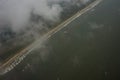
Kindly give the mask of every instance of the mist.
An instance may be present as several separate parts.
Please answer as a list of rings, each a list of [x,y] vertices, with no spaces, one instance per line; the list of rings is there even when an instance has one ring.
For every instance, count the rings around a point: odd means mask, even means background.
[[[59,3],[63,1],[72,4],[73,1],[74,3],[74,0],[4,0],[0,0],[0,23],[9,23],[14,31],[17,31],[23,28],[29,24],[30,23],[31,13],[33,13],[33,14],[41,16],[42,18],[46,20],[55,23],[53,22],[57,22],[60,21],[61,11],[62,13],[63,9]],[[82,4],[83,3],[84,4],[90,0],[80,0]],[[51,6],[50,3],[53,3]],[[76,4],[78,4],[77,2]],[[76,1],[78,0],[75,0]]]
[[[59,16],[61,11],[62,11],[62,8],[57,4],[52,5],[51,8],[48,4],[48,1],[46,0],[2,0],[0,3],[1,3],[0,6],[1,6],[0,13],[0,18],[1,18],[0,20],[4,20],[3,19],[8,22],[11,23],[12,27],[14,30],[18,30],[23,27],[29,23],[30,15],[31,17],[31,12],[32,12],[37,15],[41,16],[45,19],[52,21],[56,21],[56,19],[59,20]]]

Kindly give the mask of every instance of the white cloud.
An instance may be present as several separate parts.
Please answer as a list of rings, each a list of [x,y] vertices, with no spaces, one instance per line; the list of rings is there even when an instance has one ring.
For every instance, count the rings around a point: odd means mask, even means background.
[[[60,17],[61,11],[62,13],[62,7],[58,4],[60,1],[64,1],[69,2],[73,0],[0,0],[0,20],[3,20],[3,18],[10,22],[14,30],[17,30],[29,23],[29,19],[31,15],[32,10],[33,12],[33,13],[43,17],[45,19],[51,21],[58,21]],[[49,2],[57,2],[51,6],[49,6]],[[88,1],[89,0],[80,0],[84,3]]]

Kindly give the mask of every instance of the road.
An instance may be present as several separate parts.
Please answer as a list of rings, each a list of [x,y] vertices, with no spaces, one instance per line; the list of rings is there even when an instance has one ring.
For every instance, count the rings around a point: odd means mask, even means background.
[[[50,31],[44,35],[42,35],[44,36],[34,42],[29,46],[24,49],[20,52],[16,54],[16,55],[11,58],[6,62],[1,65],[0,66],[0,75],[2,75],[10,71],[24,59],[30,52],[39,46],[39,45],[44,43],[44,41],[45,41],[55,34],[56,33],[65,27],[73,21],[80,16],[93,8],[99,4],[102,0],[97,0],[95,1],[89,5],[85,8],[79,11],[73,16],[68,19],[61,24]]]
[[[0,80],[120,80],[120,28],[120,1],[118,0],[103,0],[101,3],[81,16],[74,20],[69,24],[61,30],[59,31],[55,34],[50,37],[45,43],[41,44],[34,50],[29,53],[24,60],[8,73],[1,76],[0,75]]]

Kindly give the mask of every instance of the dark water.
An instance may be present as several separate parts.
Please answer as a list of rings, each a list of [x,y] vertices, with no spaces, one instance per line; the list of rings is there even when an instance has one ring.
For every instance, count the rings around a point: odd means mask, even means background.
[[[57,33],[48,40],[45,44],[41,45],[41,48],[39,48],[35,50],[20,64],[12,71],[5,75],[0,77],[0,80],[120,80],[120,28],[120,0],[105,0],[95,8],[80,17],[75,20],[65,28]]]

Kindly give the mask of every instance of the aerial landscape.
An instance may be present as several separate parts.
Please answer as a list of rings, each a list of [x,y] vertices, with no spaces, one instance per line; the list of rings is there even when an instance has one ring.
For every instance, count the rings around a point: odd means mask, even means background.
[[[119,32],[120,26],[120,0],[20,0],[22,1],[16,0],[10,0],[12,1],[4,0],[0,0],[0,80],[119,80],[120,72],[120,68],[119,70],[120,64],[120,30]]]

